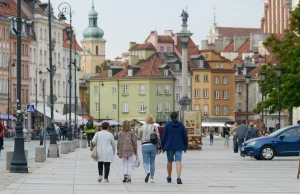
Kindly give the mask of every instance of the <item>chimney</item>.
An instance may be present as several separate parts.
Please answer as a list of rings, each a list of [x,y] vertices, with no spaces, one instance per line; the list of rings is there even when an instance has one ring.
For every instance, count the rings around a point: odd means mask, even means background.
[[[129,49],[130,49],[137,45],[137,43],[135,42],[130,42],[129,45]]]

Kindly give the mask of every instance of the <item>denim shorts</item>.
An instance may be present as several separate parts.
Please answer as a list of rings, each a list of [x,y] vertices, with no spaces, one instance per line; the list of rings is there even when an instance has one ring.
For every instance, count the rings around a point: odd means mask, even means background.
[[[175,151],[171,150],[173,151],[169,150],[171,151],[167,151],[167,156],[168,162],[173,162],[173,161],[177,162],[181,162],[182,160],[182,151]]]

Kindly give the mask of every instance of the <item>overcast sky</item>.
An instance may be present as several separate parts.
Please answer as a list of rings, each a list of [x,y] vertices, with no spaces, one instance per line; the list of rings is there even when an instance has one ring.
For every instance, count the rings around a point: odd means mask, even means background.
[[[263,0],[94,0],[95,10],[99,13],[98,18],[98,26],[103,29],[106,42],[106,59],[114,59],[115,57],[128,50],[129,42],[143,43],[151,31],[156,29],[159,34],[163,34],[164,30],[172,30],[177,33],[180,30],[182,21],[180,17],[182,10],[187,4],[189,17],[188,21],[189,29],[193,34],[192,38],[197,45],[201,45],[201,40],[206,39],[213,21],[213,7],[216,6],[216,20],[219,26],[230,27],[253,27],[260,28],[260,21],[263,14]],[[77,40],[81,41],[83,37],[82,32],[88,25],[88,13],[91,9],[92,4],[92,0],[67,0],[72,6],[75,13],[73,16],[73,25],[77,33]],[[62,0],[51,0],[57,16],[57,9]]]

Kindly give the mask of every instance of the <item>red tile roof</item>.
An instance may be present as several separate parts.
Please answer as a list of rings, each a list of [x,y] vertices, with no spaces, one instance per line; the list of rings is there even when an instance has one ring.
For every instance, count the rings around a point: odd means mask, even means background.
[[[174,40],[169,36],[160,35],[159,37],[158,35],[158,43],[174,43]]]
[[[247,41],[236,51],[240,54],[238,55],[242,54],[241,55],[244,53],[250,53],[250,40]]]
[[[129,49],[129,51],[138,50],[156,50],[152,43],[145,43],[143,44],[138,44]]]
[[[122,54],[123,57],[128,57],[129,56],[129,52],[125,52],[123,53]]]
[[[234,52],[234,41],[232,41],[228,46],[224,48],[221,52]]]
[[[188,64],[190,68],[196,68],[197,66],[198,65],[194,64],[190,58],[190,55],[199,55],[200,53],[198,48],[195,44],[191,38],[190,38],[188,42]],[[177,37],[177,46],[176,44],[175,48],[180,55],[182,55],[182,51],[181,38],[179,37]]]
[[[80,45],[79,45],[77,41],[74,33],[73,32],[72,39],[72,50],[81,51],[82,51],[82,49]],[[69,50],[70,46],[70,45],[67,40],[67,33],[64,29],[63,34],[63,46],[64,48],[68,48]],[[70,25],[66,23],[63,25],[66,27],[70,27]]]
[[[17,16],[17,5],[14,0],[7,0],[7,1],[9,4],[9,6],[7,6],[6,7],[5,2],[2,2],[1,6],[0,7],[1,11],[7,15],[8,16],[18,17]],[[21,13],[21,17],[24,19],[28,19],[28,18],[24,12],[22,11]]]
[[[226,36],[243,35],[250,35],[250,33],[256,33],[261,32],[261,29],[257,28],[245,28],[229,27],[218,27],[218,30],[221,35],[222,36]]]

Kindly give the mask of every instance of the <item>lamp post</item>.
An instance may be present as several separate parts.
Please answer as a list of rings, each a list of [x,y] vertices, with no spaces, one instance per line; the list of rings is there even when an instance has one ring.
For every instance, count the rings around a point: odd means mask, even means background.
[[[249,101],[248,103],[249,97],[249,92],[248,94],[250,80],[251,76],[247,75],[245,76],[246,86],[246,121],[248,125],[248,105]]]
[[[280,130],[281,126],[281,117],[280,113],[281,109],[280,102],[280,77],[281,79],[282,70],[281,66],[277,66],[276,68],[276,72],[278,79],[278,111],[279,127]]]
[[[65,14],[68,13],[69,13],[70,21],[70,27],[66,28],[67,36],[68,38],[66,39],[70,41],[69,47],[70,48],[69,71],[69,81],[68,79],[69,85],[69,116],[68,135],[68,141],[72,141],[73,139],[72,127],[71,122],[71,107],[72,103],[71,99],[72,93],[72,34],[73,30],[72,25],[72,12],[73,14],[72,8],[70,4],[66,2],[62,2],[58,7],[59,11],[60,11],[59,16],[59,20],[66,20]]]
[[[262,86],[261,87],[262,99],[262,103],[264,100],[264,87],[266,76],[266,72],[263,71],[260,73]],[[262,126],[264,123],[264,109],[262,109]]]
[[[17,0],[17,16],[16,20],[17,24],[17,29],[12,29],[16,32],[17,36],[17,120],[15,129],[16,133],[16,135],[14,143],[14,151],[11,163],[10,172],[13,173],[28,173],[28,169],[27,162],[25,155],[24,144],[23,123],[22,113],[21,108],[21,89],[22,85],[21,80],[21,43],[22,39],[21,34],[22,25],[21,12],[21,0]]]

